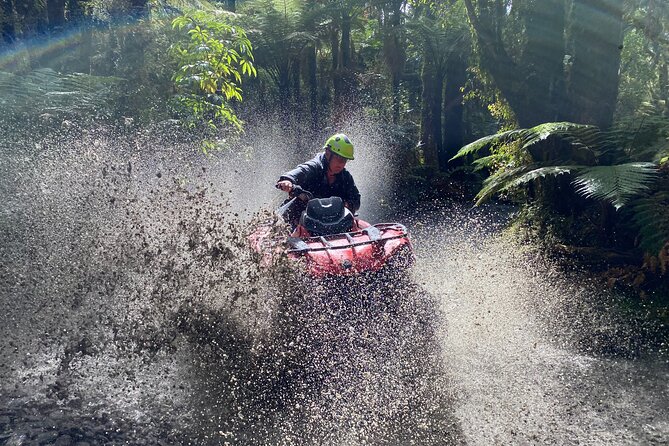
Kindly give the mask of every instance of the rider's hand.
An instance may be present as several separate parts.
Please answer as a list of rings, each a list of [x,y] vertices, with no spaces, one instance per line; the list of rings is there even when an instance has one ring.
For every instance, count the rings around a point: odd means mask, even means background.
[[[276,187],[280,189],[285,192],[289,193],[291,192],[293,188],[293,184],[291,181],[287,180],[283,180],[278,182],[277,181]]]

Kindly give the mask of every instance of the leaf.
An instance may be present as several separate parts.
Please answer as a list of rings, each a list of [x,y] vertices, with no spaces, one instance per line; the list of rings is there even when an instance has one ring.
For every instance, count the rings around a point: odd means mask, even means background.
[[[583,168],[583,166],[547,166],[545,167],[541,167],[530,171],[520,176],[509,182],[509,184],[504,188],[507,189],[520,186],[534,180],[548,176],[556,176],[570,173],[573,171],[578,170]]]
[[[450,161],[475,153],[485,148],[509,142],[519,135],[525,130],[521,129],[519,130],[512,130],[484,137],[462,147],[455,156],[450,159]]]
[[[588,167],[577,177],[572,182],[577,192],[586,197],[593,198],[610,202],[617,210],[629,202],[632,197],[648,190],[650,184],[657,178],[657,169],[654,163],[627,163],[610,166],[604,166]]]
[[[494,174],[485,180],[482,188],[478,193],[476,197],[476,204],[477,206],[483,203],[499,192],[508,188],[510,183],[528,171],[532,167],[528,166],[519,166],[498,171]]]
[[[658,191],[648,197],[642,198],[636,201],[632,208],[634,222],[639,227],[640,245],[645,251],[656,256],[669,240],[669,192],[665,191]]]
[[[493,166],[495,162],[499,160],[499,155],[489,155],[475,160],[471,163],[474,165],[474,171],[478,171]]]
[[[587,140],[586,136],[591,135],[598,132],[597,127],[588,125],[578,124],[567,122],[551,122],[538,125],[529,129],[525,133],[525,137],[523,143],[523,149],[527,149],[539,142],[543,141],[552,136],[557,136],[569,140],[573,143],[579,142],[584,146],[583,141]]]

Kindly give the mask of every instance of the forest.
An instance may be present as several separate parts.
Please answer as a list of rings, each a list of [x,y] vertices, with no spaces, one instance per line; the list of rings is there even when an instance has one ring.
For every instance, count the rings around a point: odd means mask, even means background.
[[[669,142],[669,5],[659,0],[580,0],[308,1],[46,0],[1,0],[2,53],[0,75],[5,119],[24,120],[46,115],[82,119],[130,120],[137,126],[177,118],[202,139],[205,149],[216,149],[219,134],[240,135],[245,117],[258,108],[281,111],[285,123],[306,122],[311,136],[356,111],[380,119],[388,139],[388,155],[402,166],[404,183],[419,194],[447,195],[479,184],[477,203],[493,197],[522,204],[519,226],[552,249],[594,264],[612,266],[606,274],[610,283],[622,282],[643,294],[666,283],[669,241]]]
[[[0,0],[0,297],[0,444],[203,444],[425,444],[665,444],[669,434],[667,372],[669,348],[669,1],[655,0]],[[362,194],[359,214],[343,199],[322,202],[308,228],[309,193],[284,173],[318,153],[323,166],[345,166]],[[301,199],[306,209],[292,228],[277,215]],[[328,170],[319,180],[328,188],[345,175]],[[338,203],[340,215],[324,210]]]

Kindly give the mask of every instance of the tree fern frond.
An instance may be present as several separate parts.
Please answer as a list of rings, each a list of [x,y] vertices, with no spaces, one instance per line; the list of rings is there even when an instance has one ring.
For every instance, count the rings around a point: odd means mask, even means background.
[[[633,207],[634,217],[633,217],[635,224],[639,227],[640,245],[646,252],[656,255],[669,239],[669,192],[664,192],[660,191],[648,197],[637,200]]]
[[[451,158],[451,161],[477,152],[485,148],[488,148],[495,145],[506,143],[513,140],[527,130],[523,129],[516,129],[484,137],[462,147],[455,156]]]
[[[584,168],[581,166],[547,166],[534,169],[516,178],[507,185],[504,189],[511,189],[509,188],[517,187],[530,182],[534,180],[548,176],[556,176],[573,172]]]
[[[498,171],[484,181],[482,189],[476,194],[476,204],[477,206],[483,203],[489,199],[494,195],[508,188],[510,183],[526,173],[527,171],[532,169],[532,166],[518,166],[520,167],[509,168]]]
[[[496,154],[491,155],[476,159],[472,163],[474,167],[474,171],[478,171],[486,168],[493,167],[494,163],[498,161],[500,157]]]
[[[597,127],[589,125],[578,124],[569,122],[548,122],[528,129],[524,138],[522,148],[526,150],[538,143],[544,141],[552,136],[558,137],[568,142],[573,146],[577,148],[585,148],[592,149],[601,143],[602,134]]]
[[[655,163],[627,163],[610,166],[599,166],[586,168],[583,173],[573,180],[576,191],[586,197],[609,201],[617,210],[625,205],[630,198],[647,190],[650,183],[655,180],[657,173]]]

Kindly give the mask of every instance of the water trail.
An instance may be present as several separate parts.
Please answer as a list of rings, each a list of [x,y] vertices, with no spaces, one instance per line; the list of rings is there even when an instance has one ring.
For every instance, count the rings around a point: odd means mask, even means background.
[[[597,280],[589,281],[587,271],[566,271],[537,254],[491,232],[499,222],[500,208],[476,213],[457,206],[434,204],[434,212],[413,228],[420,261],[415,269],[416,279],[439,300],[449,331],[440,341],[448,365],[450,381],[455,397],[455,411],[468,444],[662,444],[668,433],[667,412],[669,397],[666,386],[669,368],[662,350],[667,332],[653,323],[626,319],[619,311],[621,297],[604,290]]]
[[[178,379],[184,363],[191,363],[188,342],[195,343],[211,328],[227,335],[218,342],[229,342],[231,350],[240,349],[262,330],[273,304],[269,273],[260,271],[252,253],[247,249],[245,228],[231,199],[241,191],[237,186],[224,187],[228,179],[217,179],[216,185],[207,175],[208,162],[187,144],[179,145],[151,135],[124,135],[100,129],[91,133],[83,131],[20,146],[3,146],[3,217],[2,278],[2,399],[9,409],[2,415],[4,438],[16,442],[45,441],[53,435],[100,442],[165,435],[191,409],[184,406],[187,386]]]
[[[341,129],[360,142],[359,158],[351,164],[370,215],[384,215],[408,223],[416,245],[417,263],[413,274],[333,283],[311,283],[284,263],[264,268],[246,243],[251,219],[267,219],[267,210],[284,198],[271,187],[279,174],[305,158],[295,153],[291,160],[277,141],[297,141],[301,132],[287,132],[269,122],[250,128],[243,145],[209,158],[197,151],[179,129],[166,124],[154,130],[83,129],[71,124],[49,136],[33,140],[6,133],[0,152],[0,229],[4,243],[0,245],[0,328],[0,440],[9,444],[87,441],[92,444],[190,443],[199,444],[467,444],[563,443],[565,438],[594,444],[643,442],[660,444],[667,434],[667,363],[642,349],[644,328],[615,317],[606,299],[616,299],[583,280],[582,271],[572,275],[496,237],[510,210],[501,207],[482,214],[450,202],[409,209],[400,217],[390,212],[379,180],[392,165],[380,161],[384,143],[373,123],[356,118]],[[304,144],[300,150],[316,152],[321,144]]]
[[[319,405],[311,387],[300,388],[320,373],[334,376],[336,367],[318,347],[340,328],[334,315],[326,325],[313,324],[303,343],[297,329],[311,320],[295,316],[304,309],[280,303],[310,299],[314,293],[282,266],[267,270],[259,265],[257,256],[247,249],[248,219],[269,203],[282,199],[271,186],[280,173],[293,166],[281,156],[281,147],[271,146],[281,132],[269,124],[250,132],[242,147],[206,158],[171,126],[150,130],[98,128],[91,132],[72,123],[38,141],[19,137],[6,127],[2,147],[3,238],[9,242],[2,246],[2,340],[0,350],[3,356],[0,431],[3,439],[17,444],[52,441],[61,437],[92,442],[133,442],[170,436],[178,439],[197,438],[204,444],[228,438],[251,441],[296,441],[304,435],[316,442],[328,438],[325,432],[337,422],[333,418],[320,432],[306,433],[299,417],[283,410],[290,400]],[[336,372],[337,379],[328,386],[341,387],[356,368],[349,364]],[[347,436],[380,435],[374,427],[352,427]],[[368,312],[362,319],[351,322],[349,336],[374,317]],[[364,195],[373,203],[372,182],[364,179],[359,184]],[[334,353],[332,357],[366,359],[362,352]],[[381,331],[370,337],[382,347],[390,331]],[[359,163],[369,162],[373,147],[359,155]],[[368,407],[372,417],[384,407],[374,404]],[[356,413],[351,422],[363,423],[366,414]],[[360,408],[354,404],[341,413]],[[383,165],[374,161],[371,171]],[[320,371],[326,362],[330,371]]]

